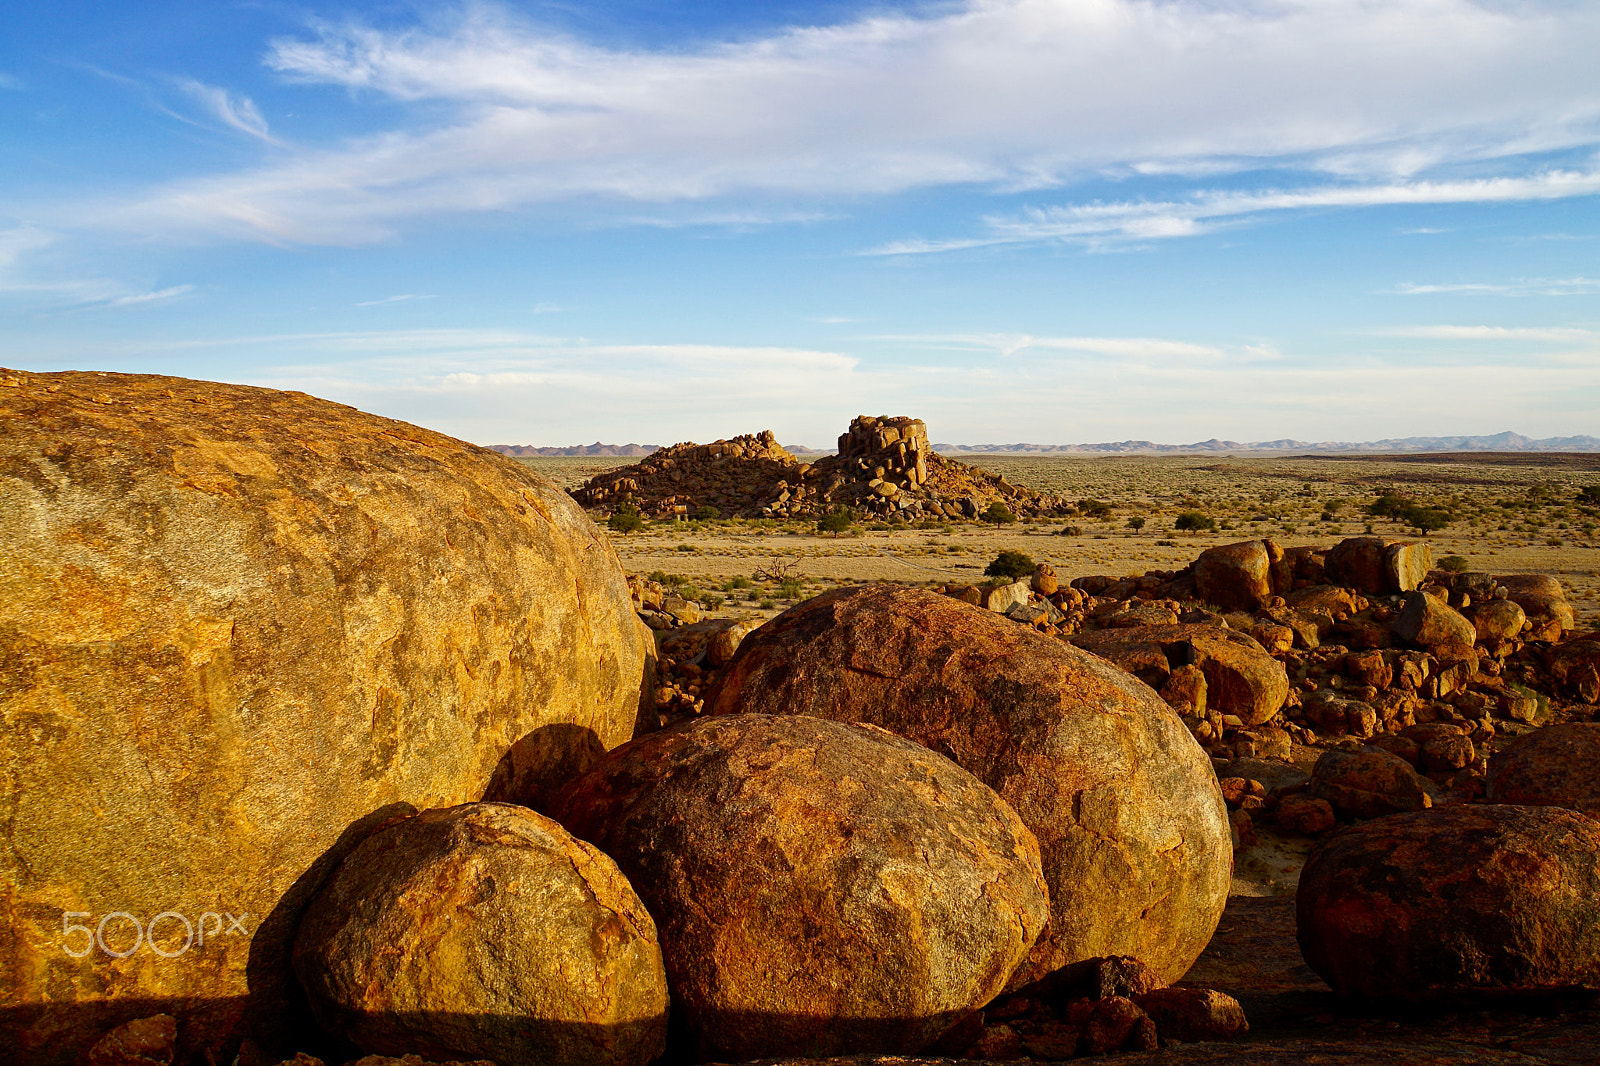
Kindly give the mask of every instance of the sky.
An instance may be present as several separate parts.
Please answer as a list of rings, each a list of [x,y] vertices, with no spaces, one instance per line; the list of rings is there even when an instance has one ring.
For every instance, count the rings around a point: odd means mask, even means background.
[[[577,0],[471,3],[57,0],[10,10],[0,52],[0,363],[17,369],[159,373],[304,391],[484,444],[675,443],[773,429],[785,443],[828,447],[857,413],[920,416],[935,440],[967,444],[1299,439],[1319,442],[1515,431],[1535,438],[1600,432],[1600,11],[1592,0],[973,0],[946,2]]]

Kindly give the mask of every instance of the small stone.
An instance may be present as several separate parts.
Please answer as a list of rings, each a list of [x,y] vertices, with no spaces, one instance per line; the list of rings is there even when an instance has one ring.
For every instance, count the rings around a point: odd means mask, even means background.
[[[1166,988],[1134,997],[1134,1002],[1150,1017],[1162,1039],[1189,1042],[1232,1040],[1244,1035],[1250,1029],[1242,1007],[1235,998],[1219,991],[1202,988]]]
[[[1309,836],[1316,836],[1332,828],[1336,823],[1335,814],[1331,805],[1325,800],[1300,794],[1293,794],[1282,798],[1275,813],[1275,820],[1279,827],[1287,831]]]
[[[1151,1050],[1157,1046],[1156,1028],[1148,1015],[1130,999],[1122,996],[1111,996],[1095,1001],[1083,1030],[1079,1047],[1079,1055],[1100,1055],[1121,1050]]]
[[[81,1066],[172,1066],[177,1032],[175,1017],[159,1014],[128,1022],[111,1030],[82,1055]]]

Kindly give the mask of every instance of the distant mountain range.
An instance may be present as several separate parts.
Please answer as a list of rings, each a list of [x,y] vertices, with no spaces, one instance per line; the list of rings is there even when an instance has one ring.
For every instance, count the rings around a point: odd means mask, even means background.
[[[993,445],[934,444],[934,451],[944,453],[1043,455],[1162,454],[1243,454],[1257,452],[1383,453],[1436,452],[1600,452],[1600,438],[1587,435],[1533,439],[1508,431],[1494,435],[1396,438],[1365,442],[1313,442],[1290,439],[1242,443],[1215,439],[1183,445],[1166,445],[1134,440],[1109,443],[1065,445],[1014,444]]]
[[[1492,435],[1394,438],[1364,442],[1313,442],[1289,439],[1245,443],[1215,439],[1188,444],[1170,445],[1137,440],[1091,444],[1047,445],[1022,443],[999,445],[934,444],[934,450],[941,453],[1040,455],[1175,454],[1322,453],[1537,452],[1600,452],[1600,438],[1588,435],[1533,439],[1508,431]],[[492,445],[490,449],[514,457],[646,456],[662,446],[647,444],[608,445],[597,442],[591,445],[548,447]],[[797,445],[784,445],[787,450],[798,456],[831,454],[831,452]]]

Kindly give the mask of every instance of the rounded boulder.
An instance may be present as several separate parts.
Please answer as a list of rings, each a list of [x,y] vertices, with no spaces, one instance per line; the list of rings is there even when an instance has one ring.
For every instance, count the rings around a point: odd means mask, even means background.
[[[371,1054],[416,1055],[438,1059],[483,1057],[502,1063],[550,1066],[644,1066],[665,1048],[668,994],[662,955],[651,916],[612,860],[541,814],[510,804],[479,803],[422,812],[374,833],[351,853],[309,907],[295,941],[292,964],[322,1027]]]
[[[0,398],[0,722],[0,762],[11,767],[8,845],[0,859],[0,892],[9,900],[0,941],[0,1038],[24,1063],[68,1061],[96,1032],[159,1009],[179,1020],[180,1052],[227,1057],[244,1034],[273,1049],[289,1039],[293,983],[286,951],[305,901],[347,845],[346,831],[398,808],[447,806],[483,797],[513,745],[548,756],[548,766],[516,765],[525,792],[550,766],[571,770],[634,734],[647,651],[616,554],[567,494],[511,459],[430,431],[297,393],[139,374],[10,374]],[[95,930],[107,914],[106,951],[63,925]]]
[[[1297,897],[1298,940],[1306,962],[1338,993],[1414,1001],[1453,1000],[1468,994],[1533,993],[1600,986],[1600,822],[1560,808],[1501,805],[1460,805],[1378,819],[1337,833],[1311,855],[1301,876]]]
[[[613,751],[558,799],[553,811],[570,831],[607,851],[627,875],[657,921],[674,1000],[700,1053],[737,1061],[770,1056],[916,1052],[996,997],[1049,918],[1037,843],[1013,810],[981,782],[948,760],[883,730],[799,716],[746,715],[714,718],[646,736]]]
[[[1487,779],[1487,797],[1490,803],[1563,807],[1600,817],[1600,723],[1586,722],[1552,725],[1530,732],[1497,751],[1489,760]]]
[[[1180,978],[1204,949],[1220,917],[1231,879],[1232,852],[1226,810],[1209,759],[1173,711],[1149,687],[1106,661],[1063,642],[928,590],[878,585],[826,593],[783,613],[749,636],[707,700],[716,713],[790,713],[874,724],[925,745],[966,768],[1012,805],[1039,840],[1051,902],[1051,926],[1012,981],[1014,989],[1085,959],[1115,955],[1139,957],[1167,982]]]

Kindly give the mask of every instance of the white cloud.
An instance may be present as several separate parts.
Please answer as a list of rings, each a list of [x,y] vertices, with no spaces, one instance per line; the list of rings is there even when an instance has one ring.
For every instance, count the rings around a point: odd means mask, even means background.
[[[1576,277],[1567,279],[1525,279],[1501,283],[1478,283],[1402,284],[1391,291],[1403,295],[1431,295],[1435,294],[1524,296],[1533,295],[1559,296],[1572,295],[1590,295],[1600,293],[1600,279]]]
[[[267,63],[288,78],[422,105],[412,126],[314,151],[257,170],[182,182],[106,212],[106,221],[169,230],[197,229],[279,241],[350,242],[380,239],[400,220],[422,213],[499,209],[582,196],[664,204],[717,199],[853,196],[960,182],[1034,190],[1100,172],[1199,175],[1267,166],[1320,170],[1346,178],[1352,188],[1317,192],[1320,205],[1440,201],[1441,187],[1413,179],[1433,167],[1591,146],[1600,138],[1600,86],[1592,72],[1600,46],[1600,6],[1557,4],[1488,5],[1467,0],[1256,0],[1228,5],[1147,0],[967,0],[916,14],[884,14],[737,43],[668,52],[611,49],[535,29],[501,8],[473,4],[452,19],[404,30],[325,24],[314,38],[275,41]],[[1226,214],[1179,202],[1172,211],[1125,211],[1115,233],[1158,238],[1193,232]],[[1523,179],[1554,195],[1587,195],[1582,182],[1541,175]],[[266,126],[226,95],[218,103],[246,132]],[[1456,183],[1461,196],[1498,198],[1494,181]],[[1276,204],[1238,205],[1233,213],[1290,208],[1297,194],[1283,193]],[[1032,225],[1084,225],[1046,217]]]
[[[185,92],[202,104],[212,116],[227,126],[269,143],[278,144],[272,136],[265,120],[252,100],[247,97],[236,97],[226,89],[208,85],[192,79],[185,79],[179,83]]]
[[[926,254],[998,245],[1067,240],[1102,242],[1188,236],[1270,213],[1324,208],[1549,200],[1600,193],[1600,171],[1552,170],[1524,177],[1445,181],[1414,181],[1346,186],[1320,186],[1295,190],[1209,191],[1181,201],[1138,201],[1065,205],[1030,209],[1017,216],[987,218],[988,235],[968,238],[893,242],[866,252],[875,255]]]
[[[436,298],[435,294],[399,294],[391,296],[357,303],[355,307],[368,307],[419,300],[427,300]]]
[[[169,300],[188,294],[194,290],[194,284],[183,284],[155,291],[129,294],[112,298],[104,302],[103,307],[114,308],[141,305]]]
[[[24,87],[22,81],[13,75],[0,70],[0,89],[20,90]]]
[[[1388,331],[1388,335],[1432,339],[1459,340],[1527,340],[1565,342],[1589,340],[1600,341],[1600,332],[1578,328],[1548,327],[1506,327],[1480,326],[1437,325],[1405,328]]]

